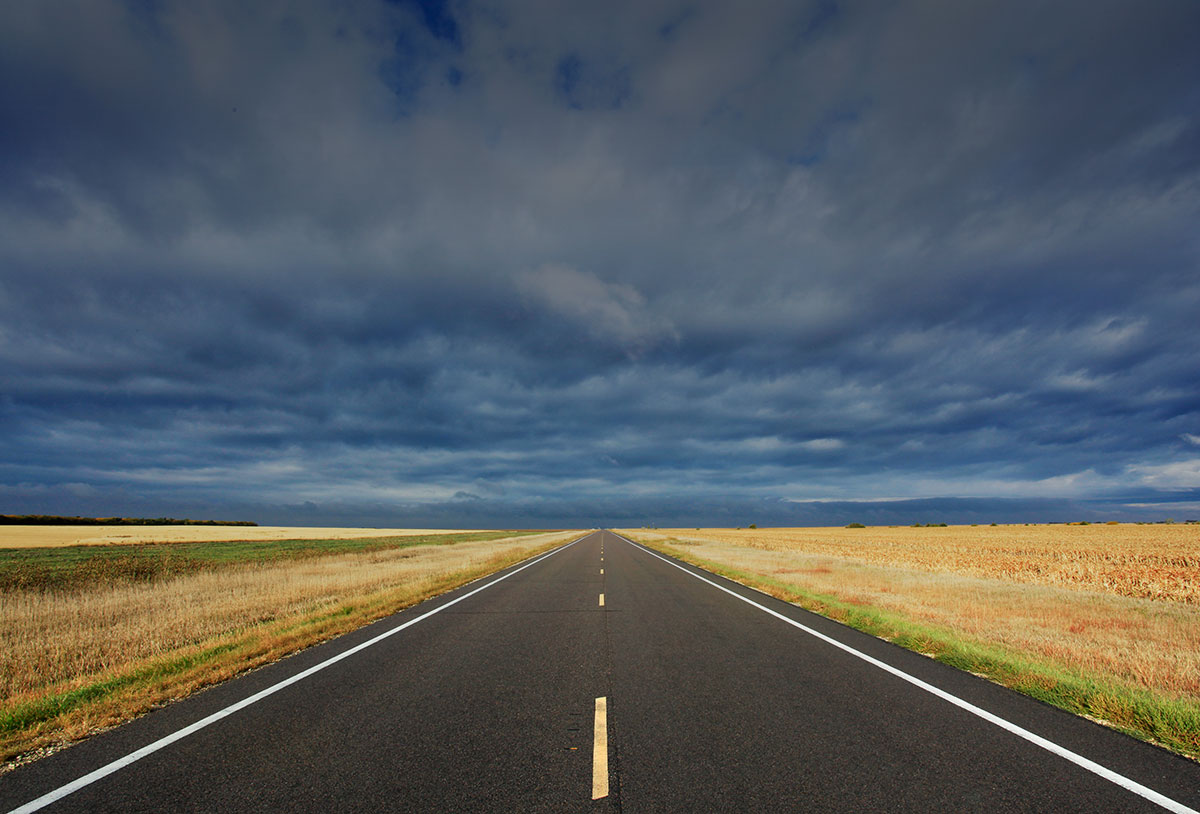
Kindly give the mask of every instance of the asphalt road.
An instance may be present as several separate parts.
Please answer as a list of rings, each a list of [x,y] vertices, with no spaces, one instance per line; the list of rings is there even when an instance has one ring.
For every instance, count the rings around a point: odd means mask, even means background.
[[[424,811],[981,811],[1126,812],[1200,809],[1199,765],[692,568],[670,563],[608,532],[595,532],[569,546],[187,699],[0,777],[0,811],[11,811],[107,766],[104,774],[40,809],[53,812]],[[172,741],[113,771],[111,764],[165,738]],[[188,734],[179,731],[240,702],[246,705]],[[248,704],[247,700],[313,668],[318,669]],[[1165,808],[1144,795],[1165,794]],[[1079,762],[1094,761],[1104,776]]]

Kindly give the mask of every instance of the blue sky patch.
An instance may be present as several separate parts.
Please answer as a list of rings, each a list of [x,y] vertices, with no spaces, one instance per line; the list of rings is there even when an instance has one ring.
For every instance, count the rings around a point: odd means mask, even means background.
[[[457,47],[461,46],[461,35],[458,23],[445,0],[386,0],[390,3],[397,6],[411,8],[418,12],[420,18],[426,29],[434,38]]]

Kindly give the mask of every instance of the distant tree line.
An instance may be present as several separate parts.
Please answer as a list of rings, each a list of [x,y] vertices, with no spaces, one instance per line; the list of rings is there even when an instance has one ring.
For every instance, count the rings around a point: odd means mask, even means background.
[[[258,526],[254,521],[234,521],[200,520],[165,518],[128,518],[118,517],[98,518],[57,516],[51,515],[0,515],[0,525],[169,525],[239,526]]]

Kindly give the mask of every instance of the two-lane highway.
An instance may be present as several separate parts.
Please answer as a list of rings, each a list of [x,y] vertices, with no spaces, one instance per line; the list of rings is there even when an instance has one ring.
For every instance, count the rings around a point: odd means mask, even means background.
[[[0,778],[0,811],[445,811],[1188,811],[1200,807],[1200,766],[692,568],[672,562],[608,532],[594,532],[572,544],[164,709]]]

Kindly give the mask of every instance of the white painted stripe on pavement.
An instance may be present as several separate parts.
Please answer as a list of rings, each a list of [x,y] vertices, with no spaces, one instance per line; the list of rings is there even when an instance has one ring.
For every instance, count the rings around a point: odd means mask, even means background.
[[[592,794],[592,800],[608,797],[609,792],[607,720],[607,697],[600,697],[595,699]]]
[[[648,548],[618,534],[616,536],[637,548],[698,579],[799,629],[952,704],[1073,763],[1176,814],[1200,814],[1195,810],[1080,755],[924,681],[809,627],[688,569]]]
[[[541,555],[497,578],[413,619],[405,622],[360,644],[220,710],[194,723],[124,756],[7,813],[10,814],[30,814],[147,756],[326,668],[482,591],[586,538],[590,534]]]

